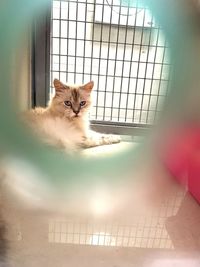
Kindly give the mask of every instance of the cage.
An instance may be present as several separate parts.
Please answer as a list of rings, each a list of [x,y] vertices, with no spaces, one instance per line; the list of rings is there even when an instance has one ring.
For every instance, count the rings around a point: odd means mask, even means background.
[[[90,115],[91,120],[95,123],[114,126],[120,125],[124,127],[143,127],[154,124],[160,111],[167,92],[169,78],[170,62],[170,58],[166,39],[159,24],[156,22],[149,10],[140,4],[136,0],[133,7],[128,7],[120,1],[108,1],[52,1],[52,7],[51,30],[51,44],[50,48],[51,60],[51,81],[58,76],[61,80],[68,81],[75,83],[83,83],[90,80],[94,80],[95,84],[93,109]],[[50,91],[50,98],[52,93],[52,88]]]
[[[131,8],[119,0],[108,1],[104,1],[52,1],[51,12],[51,17],[49,12],[47,19],[48,27],[44,26],[43,33],[48,35],[45,40],[41,40],[41,34],[36,35],[36,70],[35,75],[42,71],[43,78],[47,81],[40,81],[35,85],[36,97],[35,104],[41,103],[44,105],[52,98],[54,91],[52,84],[54,78],[58,78],[66,82],[81,84],[94,79],[95,87],[93,94],[93,108],[90,115],[91,124],[95,124],[98,130],[109,131],[125,135],[137,129],[142,133],[142,129],[146,129],[157,121],[168,90],[171,66],[169,50],[166,38],[161,27],[147,8],[136,0]],[[40,59],[45,53],[46,61],[46,68],[40,69],[42,63]],[[44,51],[41,55],[41,44]],[[45,92],[41,93],[43,85]],[[122,132],[119,126],[123,126]]]

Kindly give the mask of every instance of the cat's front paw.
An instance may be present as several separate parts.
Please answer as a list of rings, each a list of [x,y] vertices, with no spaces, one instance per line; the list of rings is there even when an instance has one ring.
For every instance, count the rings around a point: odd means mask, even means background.
[[[119,143],[121,140],[120,136],[116,135],[103,135],[101,136],[102,140],[102,144],[110,144]]]
[[[81,148],[89,148],[97,146],[106,145],[112,144],[119,143],[121,140],[120,136],[114,135],[104,134],[94,133],[93,135],[86,137],[84,137],[80,145]]]

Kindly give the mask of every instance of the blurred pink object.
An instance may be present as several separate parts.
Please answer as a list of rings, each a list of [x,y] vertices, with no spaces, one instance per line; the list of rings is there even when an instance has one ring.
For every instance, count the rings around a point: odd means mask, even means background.
[[[200,204],[200,127],[193,126],[189,128],[183,127],[179,129],[171,131],[169,136],[167,137],[167,141],[161,146],[162,158],[166,166],[171,173],[181,184],[187,188],[190,193],[194,196]]]
[[[197,150],[199,151],[195,151],[194,155],[192,155],[190,163],[189,170],[188,189],[190,193],[194,196],[199,203],[200,203],[200,149]]]

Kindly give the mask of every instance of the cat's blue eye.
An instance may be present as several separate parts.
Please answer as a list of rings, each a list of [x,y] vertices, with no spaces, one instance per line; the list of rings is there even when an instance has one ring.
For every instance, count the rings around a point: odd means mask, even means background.
[[[81,101],[80,104],[81,107],[85,105],[86,103],[86,101]]]
[[[71,107],[72,105],[70,101],[64,101],[65,106]]]

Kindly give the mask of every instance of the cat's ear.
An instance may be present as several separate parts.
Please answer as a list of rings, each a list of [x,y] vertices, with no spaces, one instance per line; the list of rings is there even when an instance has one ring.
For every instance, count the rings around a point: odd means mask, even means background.
[[[54,83],[53,81],[56,92],[63,92],[63,90],[69,89],[69,87],[61,82],[60,80],[56,79],[54,79]]]
[[[94,86],[94,82],[92,81],[90,81],[90,82],[84,85],[83,86],[82,88],[89,93],[91,92]]]

